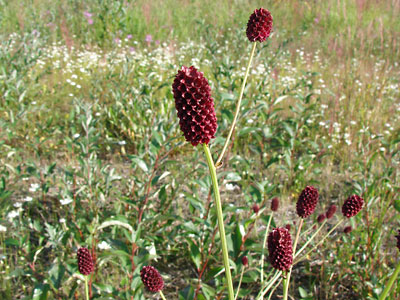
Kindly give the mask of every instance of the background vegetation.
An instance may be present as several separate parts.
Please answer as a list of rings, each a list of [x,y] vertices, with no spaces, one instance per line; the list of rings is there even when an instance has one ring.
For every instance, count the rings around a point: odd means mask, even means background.
[[[312,230],[316,217],[333,203],[339,206],[353,193],[362,195],[367,205],[359,215],[343,225],[354,227],[350,234],[344,235],[341,228],[306,260],[294,268],[291,293],[295,299],[376,299],[400,258],[393,239],[400,223],[400,88],[400,0],[252,1],[166,1],[0,0],[0,298],[8,299],[81,299],[83,294],[82,278],[77,272],[75,252],[80,245],[91,248],[96,259],[96,273],[91,279],[92,299],[142,299],[151,297],[143,288],[138,275],[142,266],[151,264],[159,269],[166,282],[165,295],[170,299],[216,299],[223,296],[222,266],[207,167],[202,151],[185,142],[179,129],[171,89],[174,76],[181,65],[194,65],[204,72],[212,87],[218,121],[217,137],[210,145],[215,157],[221,149],[230,124],[251,45],[244,36],[247,20],[254,9],[262,6],[270,10],[274,18],[274,33],[267,43],[258,46],[233,144],[219,173],[235,286],[241,271],[241,256],[248,255],[249,264],[239,298],[250,299],[260,290],[259,271],[263,235],[270,213],[270,198],[279,197],[282,206],[273,219],[274,226],[284,226],[295,222],[294,204],[305,185],[314,185],[321,193],[316,213],[306,221],[306,228]],[[400,285],[395,283],[390,299],[399,299]],[[250,208],[256,203],[262,208],[257,217]],[[340,217],[339,213],[327,225],[332,227]]]

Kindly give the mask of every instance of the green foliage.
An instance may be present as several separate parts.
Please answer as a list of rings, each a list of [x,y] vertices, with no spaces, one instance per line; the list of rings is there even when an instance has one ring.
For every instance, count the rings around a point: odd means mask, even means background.
[[[152,296],[143,289],[139,274],[144,265],[156,265],[166,281],[165,295],[172,299],[215,299],[226,291],[210,180],[203,153],[185,142],[179,131],[170,85],[180,65],[196,65],[209,79],[215,101],[218,124],[217,138],[210,143],[214,159],[219,154],[232,119],[250,47],[243,32],[250,12],[261,5],[270,9],[274,17],[274,33],[271,39],[257,48],[233,141],[223,165],[218,170],[234,286],[238,284],[242,268],[241,259],[245,254],[249,259],[249,267],[245,269],[239,299],[257,295],[260,289],[260,260],[265,228],[270,217],[270,199],[279,196],[282,207],[273,217],[271,226],[293,225],[295,200],[302,189],[310,183],[319,189],[321,196],[317,216],[333,203],[340,206],[351,193],[361,194],[366,201],[365,210],[345,224],[353,227],[351,234],[343,235],[341,229],[294,268],[290,293],[297,299],[331,299],[340,296],[344,299],[377,299],[399,260],[394,238],[399,222],[400,105],[399,100],[399,12],[393,1],[290,1],[290,5],[282,5],[276,1],[258,2],[230,1],[89,1],[0,1],[0,226],[0,249],[1,299],[72,299],[83,295],[83,277],[77,272],[76,251],[81,245],[92,249],[96,255],[96,270],[91,280],[92,299],[144,299]],[[311,233],[315,220],[311,217],[305,224],[306,233]],[[273,275],[267,261],[263,267],[268,281]],[[400,291],[400,285],[395,282],[391,295],[393,299]],[[257,216],[250,209],[255,202],[262,208]],[[325,225],[330,229],[340,217],[336,216]],[[93,24],[89,24],[85,11],[93,14]],[[323,229],[311,246],[325,233]],[[308,240],[304,234],[299,245]],[[153,41],[144,41],[149,33]]]

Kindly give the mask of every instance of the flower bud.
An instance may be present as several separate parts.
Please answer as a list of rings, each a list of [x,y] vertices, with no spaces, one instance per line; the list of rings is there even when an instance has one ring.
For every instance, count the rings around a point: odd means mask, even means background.
[[[254,204],[252,208],[254,213],[257,214],[258,214],[258,213],[260,209],[258,205],[259,204]]]
[[[243,256],[241,260],[244,267],[245,265],[245,267],[248,266],[248,260],[247,256]]]
[[[400,229],[398,232],[398,235],[396,236],[397,240],[397,247],[399,250],[400,252]]]
[[[317,218],[317,222],[320,223],[322,223],[325,219],[326,218],[325,214],[320,214]]]
[[[344,228],[343,232],[347,234],[351,232],[352,230],[352,226],[348,226]]]
[[[276,211],[278,210],[279,206],[279,199],[276,197],[272,199],[271,206],[271,210],[275,212]]]
[[[326,213],[326,215],[327,219],[328,219],[332,218],[335,213],[337,209],[336,205],[332,204],[328,209]]]

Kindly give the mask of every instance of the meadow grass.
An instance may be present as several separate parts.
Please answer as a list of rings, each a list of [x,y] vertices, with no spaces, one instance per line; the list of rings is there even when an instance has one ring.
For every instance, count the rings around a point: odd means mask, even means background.
[[[70,299],[83,296],[82,278],[76,271],[75,251],[80,245],[93,249],[96,257],[96,271],[90,282],[92,297],[108,299],[142,299],[151,295],[144,292],[138,275],[142,265],[155,264],[166,281],[165,296],[170,299],[192,299],[197,292],[198,299],[215,299],[223,293],[223,281],[218,275],[222,268],[221,257],[214,245],[219,243],[211,198],[211,185],[205,161],[200,151],[185,142],[179,130],[171,88],[174,76],[181,65],[193,65],[203,71],[211,86],[218,120],[217,138],[210,143],[214,158],[220,152],[229,129],[251,45],[246,43],[245,28],[250,13],[261,6],[269,9],[274,17],[274,31],[268,42],[257,47],[233,141],[219,173],[234,286],[238,283],[241,272],[241,256],[248,255],[250,267],[244,273],[239,299],[250,299],[259,292],[258,272],[264,231],[270,215],[269,200],[278,196],[283,206],[273,217],[273,226],[293,225],[295,200],[306,185],[314,185],[321,192],[317,212],[324,212],[332,203],[340,206],[349,195],[355,193],[362,195],[366,202],[365,210],[342,226],[329,240],[293,269],[290,294],[299,299],[377,299],[399,260],[394,237],[399,227],[400,145],[400,52],[400,1],[345,0],[311,1],[52,1],[0,1],[0,203],[1,279],[0,295],[2,299]],[[255,202],[262,208],[258,217],[253,214],[251,208]],[[304,224],[310,231],[316,221],[316,214]],[[400,285],[395,282],[390,298],[400,294]],[[254,222],[254,227],[241,248],[242,240]],[[350,224],[354,230],[346,235],[341,232]],[[336,216],[328,224],[331,228],[340,217]],[[270,265],[266,264],[265,273],[270,273]]]

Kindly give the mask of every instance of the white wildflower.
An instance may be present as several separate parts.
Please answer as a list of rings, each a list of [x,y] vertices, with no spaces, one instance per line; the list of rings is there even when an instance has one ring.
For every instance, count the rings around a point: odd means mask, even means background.
[[[102,241],[99,245],[98,243],[98,248],[101,250],[106,250],[111,249],[111,247],[106,241]]]
[[[36,183],[34,183],[30,185],[29,191],[31,192],[35,192],[39,189],[40,185]]]
[[[0,225],[0,232],[6,232],[7,230],[8,229],[4,226]]]
[[[67,205],[73,202],[74,201],[70,198],[68,198],[60,200],[61,205]]]

